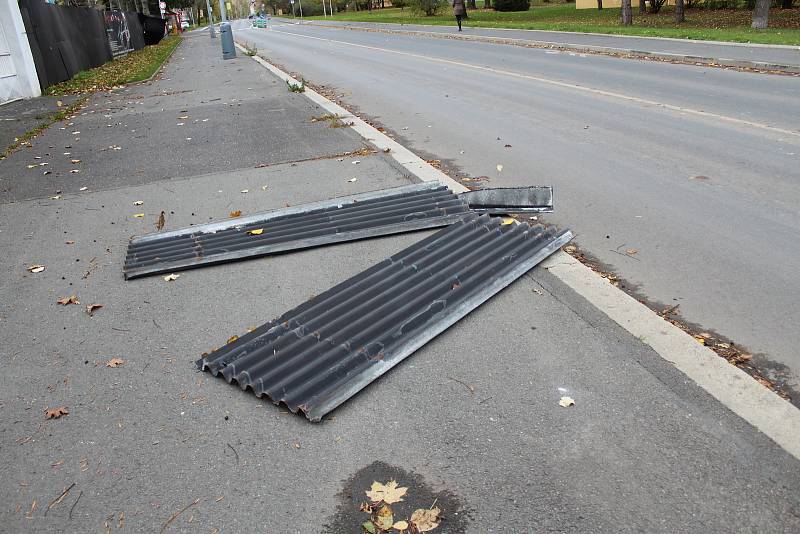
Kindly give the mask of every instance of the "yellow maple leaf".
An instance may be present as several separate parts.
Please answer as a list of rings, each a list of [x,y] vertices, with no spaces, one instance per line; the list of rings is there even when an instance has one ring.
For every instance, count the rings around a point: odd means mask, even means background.
[[[392,479],[384,485],[376,481],[372,482],[371,490],[365,492],[368,497],[374,502],[378,502],[382,501],[387,504],[391,504],[402,501],[402,497],[406,494],[408,487],[398,487],[398,483]]]
[[[264,230],[262,229],[255,229],[251,230],[248,230],[247,233],[251,235],[260,235],[262,234]]]

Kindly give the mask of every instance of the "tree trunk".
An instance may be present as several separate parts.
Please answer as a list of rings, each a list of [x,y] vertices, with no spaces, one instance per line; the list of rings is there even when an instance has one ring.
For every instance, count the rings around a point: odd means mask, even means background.
[[[476,2],[476,0],[469,0],[469,5],[470,9],[474,9],[473,10],[477,9]]]
[[[681,23],[685,21],[684,0],[675,0],[675,23]]]
[[[645,14],[646,12],[646,0],[639,0],[639,13],[641,14]]]
[[[770,4],[770,0],[757,0],[753,14],[751,27],[754,29],[766,29],[768,26],[768,20]]]
[[[791,9],[793,4],[793,1],[795,0],[782,0],[781,7],[783,9]]]
[[[602,10],[603,8],[602,0],[597,0],[597,6],[598,10]]]
[[[484,7],[486,9],[492,8],[491,7],[491,0],[485,0]]]
[[[622,0],[621,12],[622,24],[623,25],[627,26],[632,24],[632,17],[631,0]]]

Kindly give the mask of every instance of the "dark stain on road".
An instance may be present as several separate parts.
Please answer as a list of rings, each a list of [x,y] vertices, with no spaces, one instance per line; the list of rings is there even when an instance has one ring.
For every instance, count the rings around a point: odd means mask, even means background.
[[[370,517],[367,513],[360,511],[361,504],[369,500],[365,493],[371,486],[374,481],[385,483],[391,480],[397,481],[399,486],[408,488],[402,501],[391,505],[395,521],[404,520],[408,521],[414,511],[420,508],[428,509],[435,506],[441,509],[441,523],[432,532],[436,534],[461,534],[465,533],[473,512],[467,509],[456,494],[448,490],[435,490],[426,483],[421,475],[380,461],[376,461],[359,470],[344,482],[342,490],[338,493],[339,503],[338,507],[330,522],[322,528],[325,534],[362,534],[365,530],[360,526]]]

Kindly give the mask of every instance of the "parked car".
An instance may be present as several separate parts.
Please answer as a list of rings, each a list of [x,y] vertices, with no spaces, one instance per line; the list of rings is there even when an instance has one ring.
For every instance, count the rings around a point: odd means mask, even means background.
[[[182,20],[181,23],[181,30],[188,30],[190,26],[189,22],[185,20]]]

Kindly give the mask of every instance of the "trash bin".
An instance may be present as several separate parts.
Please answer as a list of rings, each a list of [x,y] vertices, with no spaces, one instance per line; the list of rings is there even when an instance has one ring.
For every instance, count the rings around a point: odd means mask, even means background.
[[[222,47],[223,59],[232,59],[236,57],[236,54],[233,37],[231,28],[229,22],[223,22],[220,26],[220,39]]]

